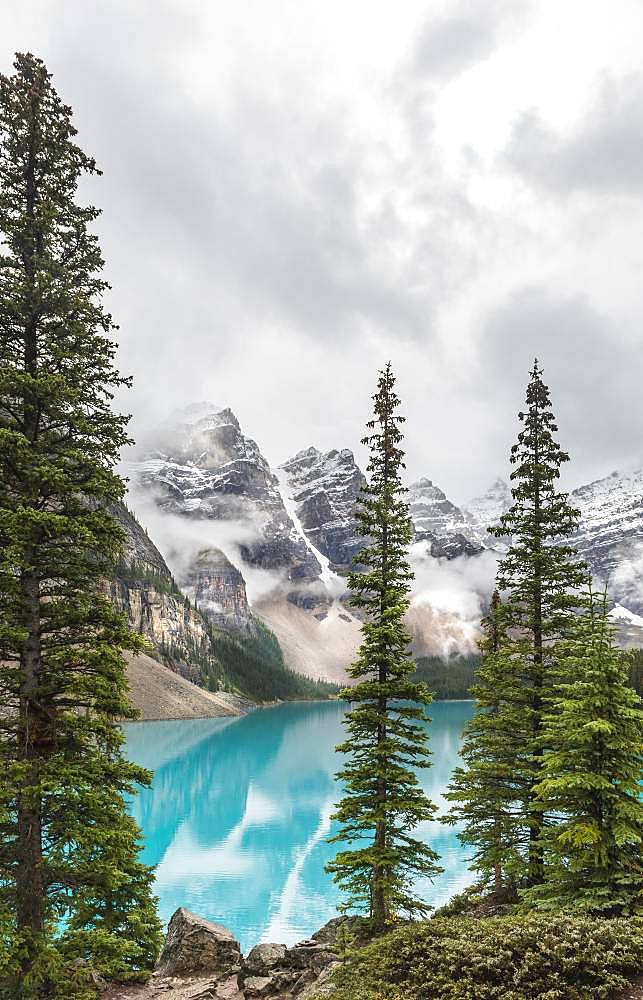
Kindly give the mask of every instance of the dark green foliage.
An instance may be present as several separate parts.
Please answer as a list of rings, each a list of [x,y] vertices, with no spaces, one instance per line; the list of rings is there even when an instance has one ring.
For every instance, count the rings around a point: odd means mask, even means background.
[[[324,699],[338,694],[339,686],[299,675],[285,666],[281,649],[275,635],[256,619],[257,635],[253,637],[234,637],[227,633],[212,628],[212,649],[222,669],[222,687],[226,690],[233,690],[259,701],[310,699]]]
[[[206,630],[205,640],[198,642],[187,635],[184,646],[162,643],[159,653],[161,660],[173,669],[188,676],[192,681],[212,691],[225,691],[235,693],[254,701],[297,700],[323,700],[337,695],[340,689],[337,685],[303,676],[287,668],[276,636],[259,620],[255,619],[257,634],[253,636],[235,635],[215,627],[204,618],[203,623]]]
[[[554,818],[543,830],[546,882],[527,893],[527,898],[541,906],[611,914],[643,913],[643,801],[640,794],[643,777],[643,704],[628,682],[628,655],[614,646],[613,629],[608,617],[606,595],[599,599],[589,590],[586,611],[576,620],[574,637],[559,645],[558,675],[547,704],[543,725],[545,749],[537,792],[545,813]]]
[[[537,884],[543,880],[542,807],[534,789],[540,778],[543,751],[543,711],[556,669],[556,643],[568,635],[583,600],[578,591],[586,582],[587,570],[566,540],[577,527],[579,513],[568,506],[567,495],[556,490],[561,465],[569,460],[554,438],[556,428],[547,387],[535,362],[526,391],[526,410],[519,414],[523,427],[511,452],[513,505],[492,530],[498,537],[511,539],[509,550],[498,566],[497,587],[502,597],[497,614],[500,645],[478,674],[479,696],[476,718],[467,733],[467,767],[457,775],[454,791],[458,805],[455,811],[468,825],[463,837],[475,843],[477,822],[490,822],[493,814],[504,817],[503,851],[490,853],[489,831],[478,845],[474,864],[486,880],[497,879],[497,864],[502,863],[513,881]]]
[[[578,527],[579,513],[568,505],[568,495],[557,490],[561,465],[570,460],[553,437],[557,429],[551,407],[549,390],[542,380],[542,371],[535,362],[526,391],[526,411],[519,414],[523,427],[511,452],[511,463],[517,467],[511,472],[513,505],[492,530],[498,537],[511,537],[510,549],[498,566],[497,586],[502,595],[501,618],[510,675],[506,677],[499,713],[507,716],[507,733],[513,728],[517,789],[522,816],[517,818],[528,832],[529,842],[524,875],[534,884],[543,878],[542,848],[540,844],[542,812],[533,788],[539,779],[543,746],[542,724],[544,700],[549,692],[556,665],[556,642],[567,635],[574,617],[582,603],[577,591],[586,582],[587,570],[572,546],[565,541]]]
[[[106,509],[121,499],[125,487],[113,470],[126,437],[127,418],[111,413],[112,394],[128,383],[113,368],[112,319],[100,303],[107,286],[101,275],[103,263],[98,242],[88,229],[99,213],[74,201],[80,177],[97,172],[95,165],[75,144],[70,110],[61,103],[42,62],[29,55],[18,55],[14,77],[0,76],[0,755],[0,898],[6,967],[0,974],[4,995],[19,998],[75,997],[75,989],[65,962],[66,950],[74,950],[75,918],[86,897],[97,900],[96,918],[82,945],[100,970],[103,960],[120,976],[136,975],[149,966],[160,935],[151,897],[151,871],[138,864],[136,838],[122,798],[150,776],[121,757],[122,736],[112,719],[134,716],[127,700],[123,649],[138,650],[142,644],[103,595],[104,581],[111,576],[124,536]],[[119,892],[118,873],[134,873],[137,887],[131,899]],[[124,944],[134,922],[144,926],[139,949]],[[62,917],[68,920],[64,947],[55,934]]]
[[[134,560],[126,560],[119,558],[113,572],[114,577],[130,585],[137,584],[147,584],[160,594],[174,595],[182,599],[184,596],[173,577],[156,570],[144,563],[139,563]]]
[[[534,914],[526,916],[498,917],[479,920],[472,918],[438,918],[392,932],[349,956],[348,961],[333,974],[337,986],[333,1000],[590,1000],[615,999],[643,967],[643,918],[605,920],[559,915]]]
[[[629,682],[639,696],[643,696],[643,649],[632,649],[629,654]]]
[[[467,655],[461,654],[455,654],[448,657],[434,656],[419,657],[416,661],[413,680],[425,683],[436,700],[455,700],[468,699],[472,697],[471,690],[474,684],[476,671],[479,663],[479,656],[474,654]]]
[[[413,680],[414,665],[409,650],[410,639],[403,621],[408,608],[411,574],[406,555],[413,533],[401,479],[403,461],[401,424],[404,418],[398,415],[399,400],[394,391],[395,380],[389,364],[380,375],[374,401],[374,417],[367,425],[371,433],[363,441],[370,449],[367,483],[363,488],[357,515],[360,533],[369,543],[354,559],[361,571],[350,573],[351,604],[364,612],[363,639],[355,661],[348,670],[357,683],[339,696],[354,705],[345,718],[348,739],[337,748],[348,758],[338,777],[347,791],[337,806],[335,817],[341,824],[335,840],[349,845],[326,867],[349,896],[342,908],[357,907],[368,912],[375,927],[381,927],[399,913],[417,914],[427,910],[426,904],[413,893],[413,882],[417,876],[433,876],[438,870],[436,853],[412,835],[415,825],[434,816],[434,805],[425,797],[414,768],[430,766],[425,730],[418,724],[426,718],[424,706],[432,700],[426,686]]]
[[[459,821],[464,826],[458,837],[464,845],[473,849],[471,868],[479,874],[481,886],[496,893],[508,888],[522,872],[524,854],[528,844],[528,833],[523,822],[521,797],[523,790],[515,764],[516,742],[521,738],[527,740],[521,708],[516,710],[514,702],[512,653],[507,651],[507,638],[502,626],[501,601],[496,591],[492,598],[489,614],[482,622],[483,635],[480,644],[482,657],[473,691],[477,703],[475,716],[465,727],[461,758],[464,765],[455,768],[446,798],[454,804],[444,821],[451,824]]]

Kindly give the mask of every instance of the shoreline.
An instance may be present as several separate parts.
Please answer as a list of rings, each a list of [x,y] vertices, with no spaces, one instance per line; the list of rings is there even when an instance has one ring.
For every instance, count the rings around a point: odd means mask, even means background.
[[[119,720],[119,724],[135,724],[151,722],[162,722],[203,721],[208,719],[225,718],[242,718],[246,715],[256,711],[274,709],[286,705],[321,705],[334,703],[339,704],[339,698],[278,700],[273,702],[259,703],[248,701],[239,696],[230,694],[229,697],[244,703],[242,710],[217,714],[164,715],[160,716],[147,715],[134,719],[125,719]],[[475,698],[455,698],[453,699],[436,699],[429,704],[446,704],[475,703]],[[214,694],[203,689],[197,688],[208,694]],[[217,694],[226,695],[225,691]]]

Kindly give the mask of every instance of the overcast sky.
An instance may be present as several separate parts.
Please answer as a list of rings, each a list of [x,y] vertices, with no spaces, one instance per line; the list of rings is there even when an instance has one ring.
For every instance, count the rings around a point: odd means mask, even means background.
[[[427,475],[461,502],[507,471],[507,452],[515,437],[528,369],[536,353],[544,366],[559,420],[561,442],[572,455],[570,486],[641,459],[643,328],[643,9],[642,0],[446,0],[340,0],[4,0],[0,6],[1,71],[9,72],[14,50],[30,50],[44,58],[64,99],[73,106],[81,143],[105,172],[83,192],[105,210],[99,226],[111,283],[110,307],[121,328],[120,365],[136,379],[124,402],[139,434],[174,407],[206,398],[230,406],[273,464],[312,444],[357,449],[379,367],[389,358],[397,372],[405,411],[409,476]]]

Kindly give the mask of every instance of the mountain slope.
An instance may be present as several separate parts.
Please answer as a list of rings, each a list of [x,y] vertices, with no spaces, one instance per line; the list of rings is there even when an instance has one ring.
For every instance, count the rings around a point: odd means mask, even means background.
[[[280,466],[294,502],[297,515],[308,537],[337,570],[346,571],[355,555],[364,544],[358,533],[354,512],[365,477],[355,462],[353,454],[349,449],[333,450],[323,453],[313,446],[298,453]]]
[[[206,715],[216,714],[213,705],[227,706],[228,714],[238,714],[249,700],[272,700],[276,698],[324,696],[330,692],[293,673],[286,668],[277,640],[261,622],[250,615],[252,627],[243,632],[218,627],[180,591],[163,557],[133,514],[122,505],[116,505],[111,511],[125,531],[126,537],[122,558],[106,588],[114,605],[126,614],[132,627],[150,642],[152,657],[144,657],[131,664],[132,698],[135,704],[149,698],[145,693],[145,678],[156,693],[154,700],[169,679],[169,675],[151,667],[155,661],[190,683],[220,695],[219,702],[203,699],[172,680],[172,688],[185,693],[189,704],[211,705]],[[201,567],[197,566],[198,593],[207,595]],[[168,687],[165,711],[175,713],[174,700]],[[226,574],[235,569],[217,559],[216,563]],[[206,555],[207,565],[212,573],[213,557],[210,551]],[[221,618],[221,609],[217,602],[215,617]],[[184,716],[172,714],[162,717],[175,718]],[[223,617],[227,625],[231,619],[229,615]],[[242,700],[232,697],[235,692]]]
[[[474,540],[470,518],[446,497],[445,493],[428,478],[423,477],[409,486],[408,500],[411,519],[414,527],[414,542],[427,542],[427,551],[434,557],[450,559],[460,556],[474,556],[482,551],[483,546]]]
[[[581,511],[581,527],[574,539],[574,543],[601,584],[607,584],[611,600],[639,615],[643,613],[643,468],[631,471],[614,472],[608,476],[578,488],[571,493],[570,502]]]

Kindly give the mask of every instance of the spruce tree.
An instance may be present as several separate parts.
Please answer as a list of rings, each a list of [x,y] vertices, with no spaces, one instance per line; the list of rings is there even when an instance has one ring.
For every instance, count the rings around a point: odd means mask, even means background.
[[[540,780],[534,788],[547,812],[558,820],[543,831],[546,881],[527,894],[527,898],[541,906],[613,915],[643,912],[643,802],[640,795],[643,778],[643,704],[629,683],[629,654],[616,648],[605,595],[598,599],[589,586],[586,611],[576,620],[573,637],[560,644],[556,679],[547,703],[543,724],[544,752]]]
[[[110,972],[120,977],[137,976],[151,965],[160,937],[151,894],[152,873],[137,861],[137,836],[122,799],[150,776],[121,756],[123,737],[114,719],[134,717],[128,701],[123,649],[138,650],[142,645],[104,595],[124,537],[106,508],[123,498],[124,485],[113,469],[126,439],[127,418],[111,411],[113,393],[129,383],[114,370],[113,321],[101,302],[106,289],[100,245],[90,228],[99,211],[76,203],[80,177],[98,173],[94,161],[75,144],[70,109],[61,102],[43,62],[29,54],[18,54],[13,76],[0,76],[0,752],[0,904],[6,961],[0,977],[5,996],[14,998],[73,997],[75,988],[65,964],[75,957],[89,958],[99,970],[106,955]],[[141,929],[137,948],[125,943],[134,924]]]
[[[366,617],[362,627],[363,640],[349,674],[357,683],[341,692],[340,697],[354,705],[345,717],[347,740],[336,748],[348,758],[336,777],[346,788],[334,814],[341,827],[334,841],[348,844],[326,868],[349,896],[340,909],[356,907],[367,912],[376,931],[403,912],[411,916],[427,912],[428,906],[414,893],[413,884],[417,876],[433,877],[439,870],[436,853],[413,834],[417,824],[434,818],[435,808],[423,791],[414,769],[430,765],[425,722],[425,707],[431,700],[427,687],[410,679],[415,668],[409,651],[410,637],[404,625],[412,576],[406,554],[412,539],[412,526],[401,480],[403,461],[400,402],[395,392],[395,379],[389,362],[379,377],[372,420],[366,425],[370,433],[361,441],[371,449],[366,481],[357,512],[360,533],[368,542],[353,560],[359,567],[348,576],[352,604]]]
[[[447,824],[463,823],[463,828],[457,836],[465,846],[474,848],[471,868],[479,874],[481,887],[497,894],[513,890],[515,872],[520,871],[525,844],[524,832],[520,822],[520,802],[523,792],[515,765],[516,755],[529,737],[525,729],[523,706],[516,705],[512,654],[507,648],[507,638],[501,622],[501,602],[499,593],[494,591],[488,614],[482,621],[482,637],[479,642],[481,660],[476,675],[476,682],[471,692],[476,700],[476,713],[465,727],[460,755],[463,765],[454,770],[446,798],[454,804],[443,820]]]
[[[526,391],[526,409],[518,415],[523,426],[509,458],[516,467],[511,474],[513,504],[491,530],[497,537],[512,538],[508,551],[499,564],[496,583],[502,595],[501,616],[503,627],[512,640],[507,648],[513,664],[511,684],[501,711],[513,714],[519,733],[525,732],[526,738],[516,757],[517,780],[523,789],[521,818],[529,839],[524,877],[532,885],[543,880],[543,855],[541,837],[544,821],[542,805],[534,789],[540,777],[543,748],[543,710],[556,666],[556,643],[568,635],[576,613],[583,603],[577,591],[585,584],[587,569],[568,540],[578,526],[579,513],[569,505],[567,494],[557,489],[561,466],[570,459],[554,438],[557,428],[551,406],[550,394],[536,359]]]
[[[452,790],[456,806],[451,817],[465,820],[464,842],[477,844],[473,863],[488,881],[496,863],[502,864],[513,885],[539,884],[544,878],[542,834],[545,821],[544,807],[534,788],[539,782],[544,747],[543,718],[546,698],[551,689],[557,661],[556,644],[568,635],[583,601],[578,589],[585,584],[587,570],[568,540],[577,527],[579,514],[569,505],[567,495],[556,488],[561,466],[570,459],[554,438],[557,429],[551,407],[549,391],[536,361],[526,391],[526,409],[518,415],[523,427],[511,452],[512,505],[490,532],[511,542],[506,554],[499,562],[496,584],[502,598],[494,611],[500,642],[499,649],[489,657],[479,679],[481,688],[475,718],[467,731],[464,768],[458,772]],[[497,849],[493,845],[493,816],[503,816]]]

